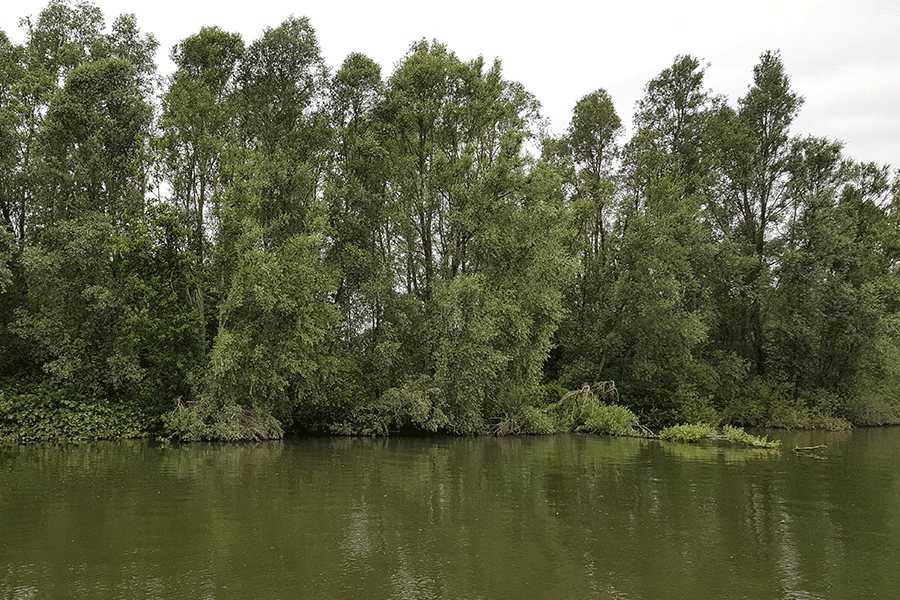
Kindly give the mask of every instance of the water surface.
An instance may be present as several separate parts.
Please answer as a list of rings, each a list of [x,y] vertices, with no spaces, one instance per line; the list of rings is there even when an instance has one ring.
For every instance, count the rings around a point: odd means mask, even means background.
[[[623,599],[834,598],[897,598],[900,553],[900,428],[836,433],[774,433],[786,446],[781,453],[672,444],[655,441],[572,435],[541,438],[313,439],[243,445],[162,445],[141,441],[55,446],[0,446],[0,598],[191,598],[421,598],[425,599],[576,598]],[[797,455],[791,447],[828,444],[813,456]]]

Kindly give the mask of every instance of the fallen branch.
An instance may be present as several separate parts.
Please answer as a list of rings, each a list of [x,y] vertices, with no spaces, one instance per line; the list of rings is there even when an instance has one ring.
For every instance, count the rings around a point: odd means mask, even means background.
[[[812,458],[819,460],[827,460],[827,457],[821,456],[815,454],[815,450],[822,448],[828,448],[824,443],[820,445],[804,447],[796,447],[792,450],[799,455]]]
[[[827,448],[827,445],[823,444],[820,445],[804,447],[795,447],[792,451],[797,452],[811,451],[822,448]]]

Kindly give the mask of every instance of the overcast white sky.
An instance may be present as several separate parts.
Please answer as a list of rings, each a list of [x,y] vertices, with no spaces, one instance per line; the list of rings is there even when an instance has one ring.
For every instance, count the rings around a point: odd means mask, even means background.
[[[276,27],[290,14],[309,17],[316,30],[326,62],[336,69],[349,52],[363,52],[379,63],[386,78],[412,42],[423,38],[440,40],[465,61],[482,54],[486,59],[501,58],[507,78],[519,81],[540,100],[554,131],[562,132],[579,97],[603,87],[611,94],[621,118],[629,127],[635,103],[642,96],[645,84],[682,54],[690,54],[708,63],[706,83],[714,92],[725,94],[733,105],[746,91],[759,55],[766,49],[779,49],[795,90],[807,99],[792,131],[842,140],[850,158],[900,166],[900,3],[895,0],[758,0],[738,3],[719,0],[646,1],[628,0],[614,2],[558,0],[531,3],[466,0],[431,3],[414,0],[320,1],[312,3],[267,0],[203,2],[166,0],[95,0],[109,23],[120,13],[134,13],[142,30],[154,33],[161,45],[157,59],[162,73],[170,73],[169,48],[206,25],[240,33],[249,44],[267,27]],[[38,13],[47,3],[42,0],[0,1],[0,27],[17,43],[24,39],[18,25],[19,17]]]

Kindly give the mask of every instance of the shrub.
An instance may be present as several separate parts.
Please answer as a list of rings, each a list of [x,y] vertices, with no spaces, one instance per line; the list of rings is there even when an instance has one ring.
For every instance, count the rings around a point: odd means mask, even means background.
[[[900,424],[900,408],[880,399],[873,399],[865,398],[851,404],[846,410],[847,419],[855,425],[866,427],[871,426],[896,425]]]
[[[583,429],[594,433],[618,436],[631,436],[636,434],[634,427],[638,425],[638,419],[632,411],[625,407],[617,405],[600,405],[593,410],[591,415],[585,421]]]
[[[659,434],[660,439],[668,441],[676,441],[692,443],[700,440],[706,437],[716,436],[717,432],[714,427],[706,423],[697,423],[693,424],[679,424],[663,429]]]
[[[560,432],[560,425],[557,419],[546,411],[536,407],[528,406],[522,410],[522,422],[523,432],[534,435],[548,435]]]
[[[205,400],[179,406],[162,417],[165,435],[171,438],[187,441],[215,440],[220,441],[249,441],[282,438],[283,432],[280,423],[268,412],[248,407],[243,407],[233,402],[215,403]]]
[[[729,425],[723,426],[722,435],[733,443],[745,444],[757,448],[775,448],[780,447],[781,443],[779,440],[768,440],[766,435],[761,438],[750,434],[741,428],[733,427]]]
[[[45,389],[40,385],[26,391],[0,390],[0,440],[20,442],[57,441],[71,441],[132,438],[145,435],[144,417],[130,405],[111,403],[103,400],[70,398],[63,396],[60,392]]]

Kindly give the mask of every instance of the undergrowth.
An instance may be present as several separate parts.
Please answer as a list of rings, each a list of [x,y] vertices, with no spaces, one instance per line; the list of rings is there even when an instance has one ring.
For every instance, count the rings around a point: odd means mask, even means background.
[[[56,391],[48,393],[44,390],[20,391],[0,390],[0,440],[11,442],[50,442],[132,438],[145,436],[147,417],[133,407],[101,400],[87,400],[65,397]]]

